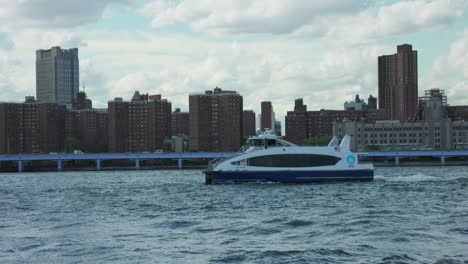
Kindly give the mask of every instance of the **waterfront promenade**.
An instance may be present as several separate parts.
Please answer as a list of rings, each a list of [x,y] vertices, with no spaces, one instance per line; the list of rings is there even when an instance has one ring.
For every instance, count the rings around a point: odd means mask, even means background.
[[[41,161],[56,162],[57,166],[57,171],[62,171],[64,168],[64,163],[71,161],[94,161],[96,170],[102,170],[101,162],[106,161],[111,161],[128,160],[133,161],[134,169],[138,169],[142,168],[141,162],[149,160],[176,160],[178,169],[184,169],[184,161],[205,159],[210,160],[229,157],[237,153],[228,152],[185,152],[181,153],[121,153],[65,154],[28,154],[0,155],[0,162],[12,162],[17,163],[17,172],[23,172],[25,162]],[[360,159],[366,160],[370,160],[382,158],[386,160],[388,165],[400,166],[401,160],[406,159],[430,158],[437,160],[438,164],[443,166],[447,164],[448,159],[453,158],[468,158],[468,150],[461,151],[385,151],[358,153]]]

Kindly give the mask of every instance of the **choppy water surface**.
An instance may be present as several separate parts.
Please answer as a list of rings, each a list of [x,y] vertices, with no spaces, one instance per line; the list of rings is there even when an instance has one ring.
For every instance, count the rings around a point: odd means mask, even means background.
[[[377,168],[376,181],[369,183],[320,184],[302,185],[256,184],[204,186],[201,171],[77,172],[62,173],[0,174],[0,263],[279,263],[342,263],[468,263],[468,167],[429,168],[414,167],[410,168]]]

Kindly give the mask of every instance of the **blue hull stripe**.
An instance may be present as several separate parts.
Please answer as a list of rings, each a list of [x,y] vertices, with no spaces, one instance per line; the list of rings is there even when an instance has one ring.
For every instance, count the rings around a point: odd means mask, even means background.
[[[292,183],[326,182],[349,181],[372,181],[374,174],[373,170],[341,170],[339,171],[232,171],[210,172],[212,175],[212,183],[243,182],[269,182]]]

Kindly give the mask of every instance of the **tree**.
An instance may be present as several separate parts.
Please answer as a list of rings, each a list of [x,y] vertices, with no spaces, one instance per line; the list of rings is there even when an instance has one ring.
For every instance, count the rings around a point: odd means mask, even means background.
[[[381,150],[380,146],[374,145],[367,145],[366,147],[366,151],[377,151]]]
[[[327,146],[330,142],[332,138],[331,136],[321,135],[323,136],[312,138],[308,138],[303,141],[303,145],[308,146]]]
[[[70,153],[74,151],[75,150],[79,150],[81,149],[81,145],[79,139],[75,137],[71,136],[68,136],[65,140],[65,151],[68,153]]]
[[[106,144],[101,144],[103,143],[99,144],[98,144],[96,148],[96,152],[99,153],[106,153],[108,150],[108,145]]]

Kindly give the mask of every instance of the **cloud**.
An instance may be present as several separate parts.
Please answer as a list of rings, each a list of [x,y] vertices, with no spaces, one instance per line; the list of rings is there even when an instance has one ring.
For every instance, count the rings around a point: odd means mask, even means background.
[[[107,101],[110,99],[106,91],[106,84],[109,78],[103,73],[96,69],[91,59],[80,59],[80,78],[81,90],[85,89],[88,97],[93,100],[93,107],[102,108],[107,107]]]
[[[244,0],[240,1],[192,0],[184,0],[179,3],[158,0],[146,4],[142,10],[144,14],[153,16],[152,26],[157,28],[180,23],[188,24],[194,31],[217,35],[266,34],[284,34],[299,37],[326,37],[333,41],[338,41],[342,40],[360,42],[391,36],[406,34],[423,30],[439,29],[449,26],[458,18],[462,17],[467,6],[467,2],[463,0],[442,0],[428,1],[420,0],[400,2],[381,6],[352,1],[303,1],[299,0],[287,1],[274,1],[268,0],[252,1]]]
[[[116,3],[129,3],[131,0],[82,0],[78,1],[72,0],[1,0],[2,7],[0,10],[0,21],[2,24],[16,27],[47,27],[60,28],[73,27],[89,23],[95,22],[100,19],[104,10],[109,4]]]
[[[450,87],[447,92],[448,101],[450,105],[468,105],[468,102],[466,98],[467,93],[468,89],[468,84],[467,82],[463,80]]]
[[[468,29],[466,29],[463,34],[460,35],[450,46],[447,53],[441,56],[437,57],[432,66],[431,72],[430,76],[433,82],[438,80],[445,81],[448,79],[453,79],[453,75],[459,75],[468,78]]]
[[[14,44],[12,40],[10,38],[6,32],[0,32],[0,50],[10,50],[14,48]]]
[[[362,97],[367,97],[370,93],[376,95],[376,57],[395,48],[393,47],[362,47],[352,50],[344,49],[332,49],[325,51],[323,57],[316,61],[299,61],[297,55],[292,52],[288,53],[286,48],[280,53],[265,51],[261,43],[237,44],[226,43],[211,50],[202,60],[194,59],[187,61],[182,65],[170,65],[159,71],[137,71],[127,74],[107,83],[109,97],[122,97],[129,99],[135,90],[146,93],[155,94],[159,93],[173,102],[173,106],[188,110],[188,93],[199,93],[217,86],[229,90],[235,90],[244,96],[244,108],[259,110],[261,100],[269,100],[273,102],[278,119],[282,121],[286,112],[293,109],[294,99],[302,96],[311,110],[317,110],[321,108],[334,109],[342,109],[343,102],[354,98],[355,94],[360,93]],[[192,45],[187,40],[184,45]],[[294,50],[294,44],[288,47]]]
[[[452,24],[456,18],[463,16],[464,10],[467,6],[467,2],[463,0],[437,0],[433,1],[415,0],[417,1],[400,2],[393,4],[393,5],[381,8],[378,13],[379,20],[377,26],[377,28],[387,34],[397,35],[405,33],[415,32],[424,29],[439,29]]]
[[[364,7],[363,5],[351,0],[334,0],[318,2],[314,1],[290,0],[292,1],[268,0],[249,1],[245,0],[236,1],[196,0],[186,0],[179,3],[175,3],[171,1],[161,1],[157,0],[145,5],[143,9],[144,14],[156,16],[151,23],[155,27],[161,27],[177,23],[188,23],[193,28],[199,31],[215,31],[221,33],[232,33],[236,34],[247,33],[261,33],[282,34],[291,32],[295,29],[304,24],[312,22],[316,17],[328,14],[343,14],[353,12]]]
[[[29,95],[35,95],[35,86],[32,85],[35,83],[35,76],[26,73],[33,72],[34,66],[24,64],[20,61],[16,59],[8,53],[0,51],[0,93],[2,96],[1,101],[12,101],[17,102],[23,100],[24,96]]]
[[[466,96],[468,89],[468,83],[465,81],[468,76],[468,30],[467,28],[450,46],[447,53],[437,57],[432,66],[432,68],[428,75],[423,78],[422,84],[425,89],[437,87],[445,89],[447,93],[449,103],[453,105],[460,104],[467,105],[468,101]]]

